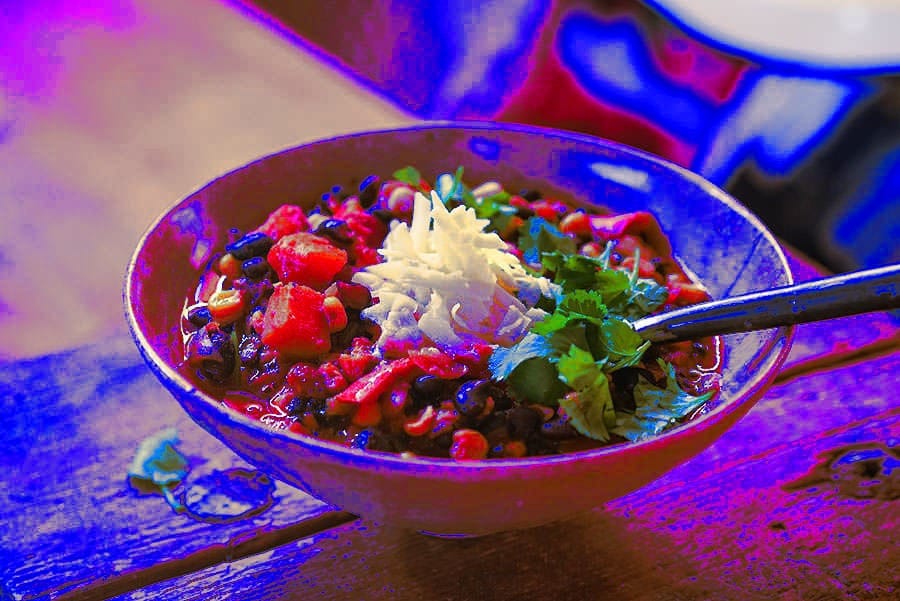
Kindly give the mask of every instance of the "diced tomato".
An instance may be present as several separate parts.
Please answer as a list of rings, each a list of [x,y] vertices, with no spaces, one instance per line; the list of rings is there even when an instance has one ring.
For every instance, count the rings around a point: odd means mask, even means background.
[[[380,403],[366,403],[358,406],[351,420],[353,424],[363,428],[376,426],[382,421],[382,413]]]
[[[650,261],[642,257],[646,255],[642,255],[639,262],[638,269],[638,276],[647,279],[653,279],[662,284],[664,280],[663,276],[657,272],[655,265]],[[633,256],[625,257],[621,264],[624,269],[631,270],[634,268],[635,261]]]
[[[666,303],[678,307],[690,305],[709,300],[709,295],[707,291],[696,284],[673,281],[669,281],[668,286],[669,294]]]
[[[359,379],[368,372],[379,362],[373,351],[372,344],[367,338],[357,337],[352,342],[349,352],[342,353],[338,358],[338,364],[342,372],[349,380],[354,381]]]
[[[356,270],[380,263],[382,260],[377,248],[370,247],[361,240],[357,240],[355,239],[352,247],[355,258],[355,266]]]
[[[559,220],[561,214],[563,214],[566,210],[565,205],[552,201],[542,199],[534,202],[531,204],[531,208],[536,215],[550,222],[555,223]]]
[[[670,257],[672,250],[668,239],[663,233],[660,225],[653,214],[645,211],[638,211],[630,213],[612,216],[605,216],[593,215],[590,219],[592,228],[595,235],[604,240],[619,238],[628,234],[641,237],[650,247],[656,251],[654,254],[664,258]]]
[[[337,363],[331,361],[320,364],[319,369],[325,389],[330,397],[337,394],[347,388],[349,382]]]
[[[349,385],[346,389],[328,400],[329,412],[340,414],[345,411],[340,405],[357,405],[367,403],[375,403],[381,395],[392,388],[399,381],[409,378],[419,368],[408,358],[382,363],[373,370],[358,380]]]
[[[409,401],[410,382],[401,381],[396,384],[391,391],[381,396],[380,403],[383,417],[390,420],[395,420],[404,416],[404,411]]]
[[[282,237],[268,252],[267,260],[283,282],[293,282],[319,290],[326,288],[332,281],[334,277],[347,264],[348,258],[346,251],[335,246],[326,238],[306,232],[299,232]]]
[[[415,350],[409,352],[409,359],[418,367],[428,374],[441,379],[454,379],[462,377],[469,371],[466,365],[458,361],[434,347],[426,347],[421,349]]]
[[[559,226],[560,231],[568,235],[587,237],[591,235],[592,231],[590,217],[586,212],[580,211],[573,212],[565,216],[561,221]]]
[[[276,241],[285,236],[291,234],[308,231],[309,225],[307,218],[304,211],[301,207],[294,205],[283,205],[270,214],[264,224],[256,230],[265,234]]]
[[[521,196],[517,195],[511,195],[507,202],[511,206],[518,208],[531,209],[531,203],[527,200]]]
[[[469,374],[478,377],[488,369],[488,365],[489,359],[494,349],[490,344],[476,342],[457,350],[453,355],[453,359],[467,366],[469,370]]]
[[[369,289],[360,284],[340,281],[336,283],[336,295],[346,307],[357,310],[361,310],[372,304],[372,297]]]
[[[335,296],[327,296],[323,303],[323,309],[325,313],[332,332],[336,332],[344,329],[348,323],[348,317],[343,304],[340,299]]]
[[[326,388],[322,372],[318,368],[316,364],[305,362],[298,362],[291,367],[287,374],[286,379],[287,384],[296,395],[304,398],[323,399],[327,398],[329,394]]]
[[[289,357],[300,359],[318,357],[331,349],[330,326],[323,309],[324,295],[306,286],[292,283],[282,285],[277,286],[269,300],[263,320],[262,342]]]
[[[404,431],[411,436],[417,437],[422,436],[431,431],[434,423],[436,414],[433,406],[427,405],[418,415],[409,418],[404,422],[403,427]]]
[[[345,204],[335,212],[334,218],[345,221],[355,237],[363,242],[370,248],[379,248],[388,232],[388,225],[383,221],[374,215],[366,212],[360,208],[354,209],[348,209]]]
[[[452,443],[450,449],[450,457],[457,460],[467,460],[482,459],[486,457],[488,452],[488,444],[486,439],[481,433],[476,430],[464,428],[454,431],[452,439]]]

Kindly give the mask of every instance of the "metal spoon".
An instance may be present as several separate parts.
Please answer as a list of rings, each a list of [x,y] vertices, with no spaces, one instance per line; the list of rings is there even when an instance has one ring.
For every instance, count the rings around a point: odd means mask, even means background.
[[[900,264],[828,277],[799,284],[702,303],[636,320],[632,325],[643,338],[655,342],[686,340],[706,336],[751,331],[828,319],[876,311],[900,308]]]

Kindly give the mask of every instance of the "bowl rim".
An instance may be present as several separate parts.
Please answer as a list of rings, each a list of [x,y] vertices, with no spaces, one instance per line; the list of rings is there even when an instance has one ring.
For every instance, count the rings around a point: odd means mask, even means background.
[[[128,262],[122,294],[126,321],[139,351],[156,375],[186,394],[212,406],[222,424],[257,431],[274,444],[278,440],[305,447],[310,451],[359,467],[381,466],[416,471],[424,476],[438,468],[464,472],[502,470],[529,470],[536,467],[587,462],[628,449],[632,452],[687,436],[690,432],[724,419],[763,392],[785,360],[793,341],[795,325],[773,328],[773,343],[783,339],[782,347],[769,360],[772,364],[771,370],[756,373],[744,387],[743,402],[725,402],[707,413],[673,429],[648,439],[559,454],[517,458],[490,458],[463,461],[425,456],[404,457],[400,454],[350,448],[341,444],[280,429],[274,431],[261,422],[229,409],[213,396],[199,389],[159,354],[141,329],[133,305],[139,260],[148,240],[162,223],[196,195],[221,180],[273,157],[310,146],[335,143],[351,138],[396,134],[418,130],[464,130],[492,132],[503,131],[554,137],[599,146],[636,157],[676,174],[717,199],[750,223],[772,247],[789,285],[794,282],[793,273],[780,244],[762,221],[739,201],[698,174],[651,153],[617,142],[587,134],[549,127],[489,121],[426,120],[407,125],[356,131],[315,139],[279,149],[242,164],[197,187],[171,204],[151,222],[140,238]]]

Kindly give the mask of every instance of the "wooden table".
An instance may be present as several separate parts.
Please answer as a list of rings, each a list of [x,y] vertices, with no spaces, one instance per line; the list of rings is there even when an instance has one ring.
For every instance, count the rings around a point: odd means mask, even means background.
[[[20,67],[12,58],[30,60],[18,79],[4,78],[0,227],[0,463],[2,475],[0,546],[0,599],[524,599],[888,599],[900,597],[900,446],[900,408],[896,391],[900,369],[900,328],[889,315],[879,314],[799,327],[790,358],[775,385],[745,419],[707,451],[653,484],[583,516],[535,529],[468,540],[442,540],[374,524],[323,504],[279,482],[270,509],[233,523],[210,523],[175,514],[159,496],[140,496],[127,486],[126,473],[141,439],[173,426],[192,467],[187,484],[217,471],[249,467],[191,421],[145,367],[124,328],[119,298],[123,268],[139,235],[155,214],[196,185],[253,157],[300,141],[348,130],[408,122],[409,118],[233,5],[197,0],[188,9],[173,0],[140,0],[119,9],[120,3],[33,3],[5,24],[4,75]],[[815,266],[793,254],[798,280],[818,276]],[[823,464],[839,459],[840,471],[821,477]],[[41,53],[25,52],[41,39]]]

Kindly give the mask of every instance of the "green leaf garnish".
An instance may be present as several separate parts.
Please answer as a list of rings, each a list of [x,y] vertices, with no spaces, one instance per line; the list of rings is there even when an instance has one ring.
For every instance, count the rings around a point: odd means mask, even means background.
[[[641,440],[655,436],[674,426],[700,407],[714,395],[713,391],[697,396],[690,395],[678,386],[674,366],[660,359],[657,361],[666,374],[666,388],[658,388],[641,376],[634,390],[634,395],[636,406],[634,413],[616,412],[616,425],[613,432],[631,441]]]
[[[409,184],[420,191],[422,179],[420,172],[412,166],[406,166],[394,172],[392,175],[393,179]]]
[[[609,371],[636,364],[650,345],[649,341],[644,341],[628,322],[615,316],[609,316],[604,322],[595,339],[597,343],[596,354],[606,357],[610,365]]]
[[[175,496],[173,491],[181,482],[189,470],[188,462],[175,446],[179,441],[176,430],[170,427],[141,441],[128,471],[128,480],[130,485],[138,491],[149,494],[162,494],[175,512],[184,512],[184,506]]]
[[[548,221],[540,217],[534,216],[529,218],[519,231],[519,237],[518,244],[526,261],[531,264],[541,264],[542,254],[559,251],[567,255],[574,255],[577,244],[573,238],[564,234]]]
[[[507,383],[519,399],[529,403],[537,403],[551,406],[555,406],[566,392],[566,385],[559,379],[556,366],[546,357],[533,357],[519,363],[507,378]]]
[[[521,341],[510,347],[498,347],[494,350],[489,358],[488,366],[495,380],[506,380],[515,369],[523,362],[529,359],[548,356],[550,349],[545,338],[534,332],[529,332]]]
[[[603,372],[603,363],[596,361],[590,353],[573,345],[566,354],[560,357],[557,364],[560,379],[575,391],[565,395],[559,401],[560,406],[565,410],[574,428],[583,435],[593,439],[605,442],[609,440],[609,429],[617,424],[607,375]]]

